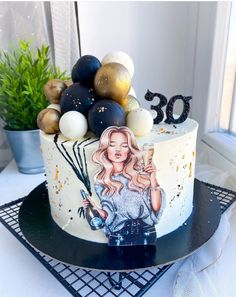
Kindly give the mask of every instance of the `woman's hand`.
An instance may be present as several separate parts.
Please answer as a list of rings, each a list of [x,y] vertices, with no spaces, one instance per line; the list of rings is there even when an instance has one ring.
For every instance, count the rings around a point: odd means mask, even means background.
[[[86,210],[89,205],[90,205],[97,210],[101,217],[102,217],[105,221],[108,215],[106,211],[98,207],[94,201],[93,201],[89,195],[86,195],[86,199],[83,199],[82,204],[83,208]]]
[[[150,163],[146,166],[144,167],[144,171],[151,175],[154,175],[155,177],[156,172],[156,168],[153,162]]]
[[[83,199],[82,204],[83,208],[85,209],[90,205],[93,207],[97,206],[96,205],[94,201],[87,195],[87,198],[85,199]]]
[[[151,163],[144,167],[144,171],[147,172],[150,176],[150,185],[151,187],[155,187],[159,186],[159,185],[156,178],[156,167],[154,163],[152,161]]]

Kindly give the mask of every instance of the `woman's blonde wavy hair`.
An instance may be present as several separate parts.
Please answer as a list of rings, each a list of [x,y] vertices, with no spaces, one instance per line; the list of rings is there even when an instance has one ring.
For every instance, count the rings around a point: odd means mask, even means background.
[[[101,167],[100,171],[94,176],[95,183],[102,185],[104,189],[102,194],[110,196],[119,193],[124,186],[121,182],[112,179],[114,172],[112,162],[108,158],[107,149],[110,143],[111,134],[116,132],[117,133],[121,133],[126,136],[129,150],[128,156],[123,169],[122,173],[128,180],[128,189],[136,191],[141,192],[145,190],[150,184],[150,177],[145,175],[145,176],[140,174],[142,158],[141,151],[137,145],[135,137],[130,129],[126,127],[115,127],[113,126],[106,129],[101,136],[98,149],[95,152],[92,157],[93,161]]]

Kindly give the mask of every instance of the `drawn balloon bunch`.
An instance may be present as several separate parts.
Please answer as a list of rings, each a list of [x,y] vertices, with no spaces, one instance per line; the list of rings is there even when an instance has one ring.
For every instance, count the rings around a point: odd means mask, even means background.
[[[73,67],[71,74],[71,80],[67,81],[63,81],[58,79],[53,79],[47,82],[44,88],[45,95],[51,104],[45,109],[38,114],[37,122],[40,129],[48,134],[53,134],[61,132],[67,139],[78,139],[83,137],[90,129],[98,138],[106,128],[110,126],[126,126],[130,128],[136,136],[142,136],[148,134],[152,128],[153,124],[153,118],[151,114],[148,110],[141,108],[131,84],[131,80],[134,73],[134,64],[131,58],[126,53],[119,51],[108,53],[100,62],[95,56],[89,55],[82,56]]]

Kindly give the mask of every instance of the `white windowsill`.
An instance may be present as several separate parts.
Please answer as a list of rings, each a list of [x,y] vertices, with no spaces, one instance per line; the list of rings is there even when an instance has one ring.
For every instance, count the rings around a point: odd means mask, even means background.
[[[205,134],[202,138],[202,146],[205,150],[206,151],[209,163],[210,164],[214,166],[222,169],[222,170],[230,172],[232,175],[236,177],[236,137],[231,135],[227,133],[219,132],[213,132]]]

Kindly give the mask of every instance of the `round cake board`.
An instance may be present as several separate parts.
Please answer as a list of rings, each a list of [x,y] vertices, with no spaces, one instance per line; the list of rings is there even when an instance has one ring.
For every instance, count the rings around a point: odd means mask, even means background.
[[[26,239],[34,248],[59,261],[70,265],[74,265],[84,269],[88,269],[108,271],[130,271],[134,270],[154,267],[172,263],[188,256],[197,250],[209,240],[216,230],[220,222],[221,212],[219,201],[211,193],[205,184],[195,179],[194,188],[193,210],[191,215],[184,224],[174,231],[157,239],[156,245],[150,246],[109,247],[106,243],[97,243],[80,239],[69,234],[62,230],[53,220],[50,213],[50,208],[47,189],[44,182],[35,188],[26,198],[21,205],[19,213],[19,224],[22,232]]]

